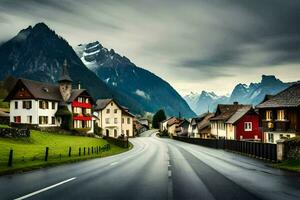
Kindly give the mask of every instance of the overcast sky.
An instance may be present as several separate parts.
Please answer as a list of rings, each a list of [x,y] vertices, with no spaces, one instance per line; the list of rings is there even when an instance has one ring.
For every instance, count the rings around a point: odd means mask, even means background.
[[[177,0],[42,0],[0,0],[0,41],[4,41],[12,37],[21,29],[39,22],[44,22],[73,45],[97,40],[108,48],[113,48],[117,52],[127,57],[137,65],[153,72],[167,81],[183,95],[191,91],[198,92],[202,90],[214,91],[218,94],[225,94],[230,92],[237,83],[259,82],[262,74],[273,74],[284,81],[300,80],[300,0]]]

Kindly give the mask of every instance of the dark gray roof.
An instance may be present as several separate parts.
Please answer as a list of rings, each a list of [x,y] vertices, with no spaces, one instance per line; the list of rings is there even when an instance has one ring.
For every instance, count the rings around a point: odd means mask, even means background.
[[[96,101],[96,105],[95,110],[98,111],[102,110],[112,101],[114,100],[112,99],[99,99]]]
[[[14,91],[13,91],[18,84],[23,84],[33,96],[34,98],[38,99],[42,99],[56,101],[63,101],[58,85],[54,85],[46,83],[36,81],[25,79],[18,79],[18,80],[13,88],[8,95],[5,100],[10,100],[14,94]]]
[[[70,98],[69,97],[68,102],[71,102],[75,100],[79,95],[85,91],[87,90],[85,89],[72,89],[72,92]]]
[[[252,107],[252,105],[236,104],[219,104],[217,108],[217,110],[214,117],[213,117],[209,120],[216,120],[227,121],[231,116],[235,114],[237,110],[246,107]]]
[[[253,108],[250,106],[246,106],[241,108],[240,108],[225,122],[228,123],[233,124],[241,118]]]
[[[198,130],[200,131],[205,128],[209,126],[210,126],[210,120],[214,115],[214,113],[205,113],[204,117],[202,119],[197,125]]]
[[[271,98],[256,106],[256,108],[266,108],[285,107],[299,107],[300,105],[300,83],[297,83],[293,85],[279,93],[275,95]]]

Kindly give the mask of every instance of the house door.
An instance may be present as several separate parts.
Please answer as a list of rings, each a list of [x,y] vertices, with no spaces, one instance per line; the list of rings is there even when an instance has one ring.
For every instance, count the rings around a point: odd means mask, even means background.
[[[109,131],[110,130],[106,129],[106,136],[109,137]]]

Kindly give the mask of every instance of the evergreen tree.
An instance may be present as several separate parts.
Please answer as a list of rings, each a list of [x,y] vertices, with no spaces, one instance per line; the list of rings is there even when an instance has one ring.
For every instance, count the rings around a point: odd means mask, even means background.
[[[160,126],[160,122],[164,121],[166,118],[166,116],[164,110],[160,109],[162,110],[158,110],[153,117],[152,121],[152,125],[154,129],[155,127],[157,130]]]

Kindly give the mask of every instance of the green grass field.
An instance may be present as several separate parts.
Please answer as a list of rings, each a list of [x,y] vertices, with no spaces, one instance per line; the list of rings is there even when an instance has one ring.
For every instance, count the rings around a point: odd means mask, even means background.
[[[98,154],[91,154],[91,147],[103,146],[107,144],[106,140],[96,138],[80,136],[66,135],[57,134],[41,132],[39,131],[31,130],[31,134],[30,138],[20,138],[16,139],[4,138],[0,138],[0,174],[5,174],[14,172],[19,171],[24,171],[47,166],[52,165],[56,165],[61,163],[76,162],[74,161],[89,159],[97,157],[103,157],[121,153],[128,150],[119,147],[111,144],[111,149],[107,151],[103,151]],[[13,167],[7,167],[8,163],[9,151],[13,148]],[[45,151],[46,147],[49,147],[49,157],[47,162],[44,161],[45,155]],[[70,146],[72,150],[72,156],[70,157],[68,156],[69,148]],[[86,156],[83,155],[84,151],[83,148],[86,147]],[[89,146],[90,148],[90,155],[87,155]],[[81,148],[81,156],[79,156],[79,148]],[[6,127],[3,124],[2,127]]]
[[[287,170],[300,172],[300,160],[287,160],[281,163],[275,164],[274,163],[274,167]]]

